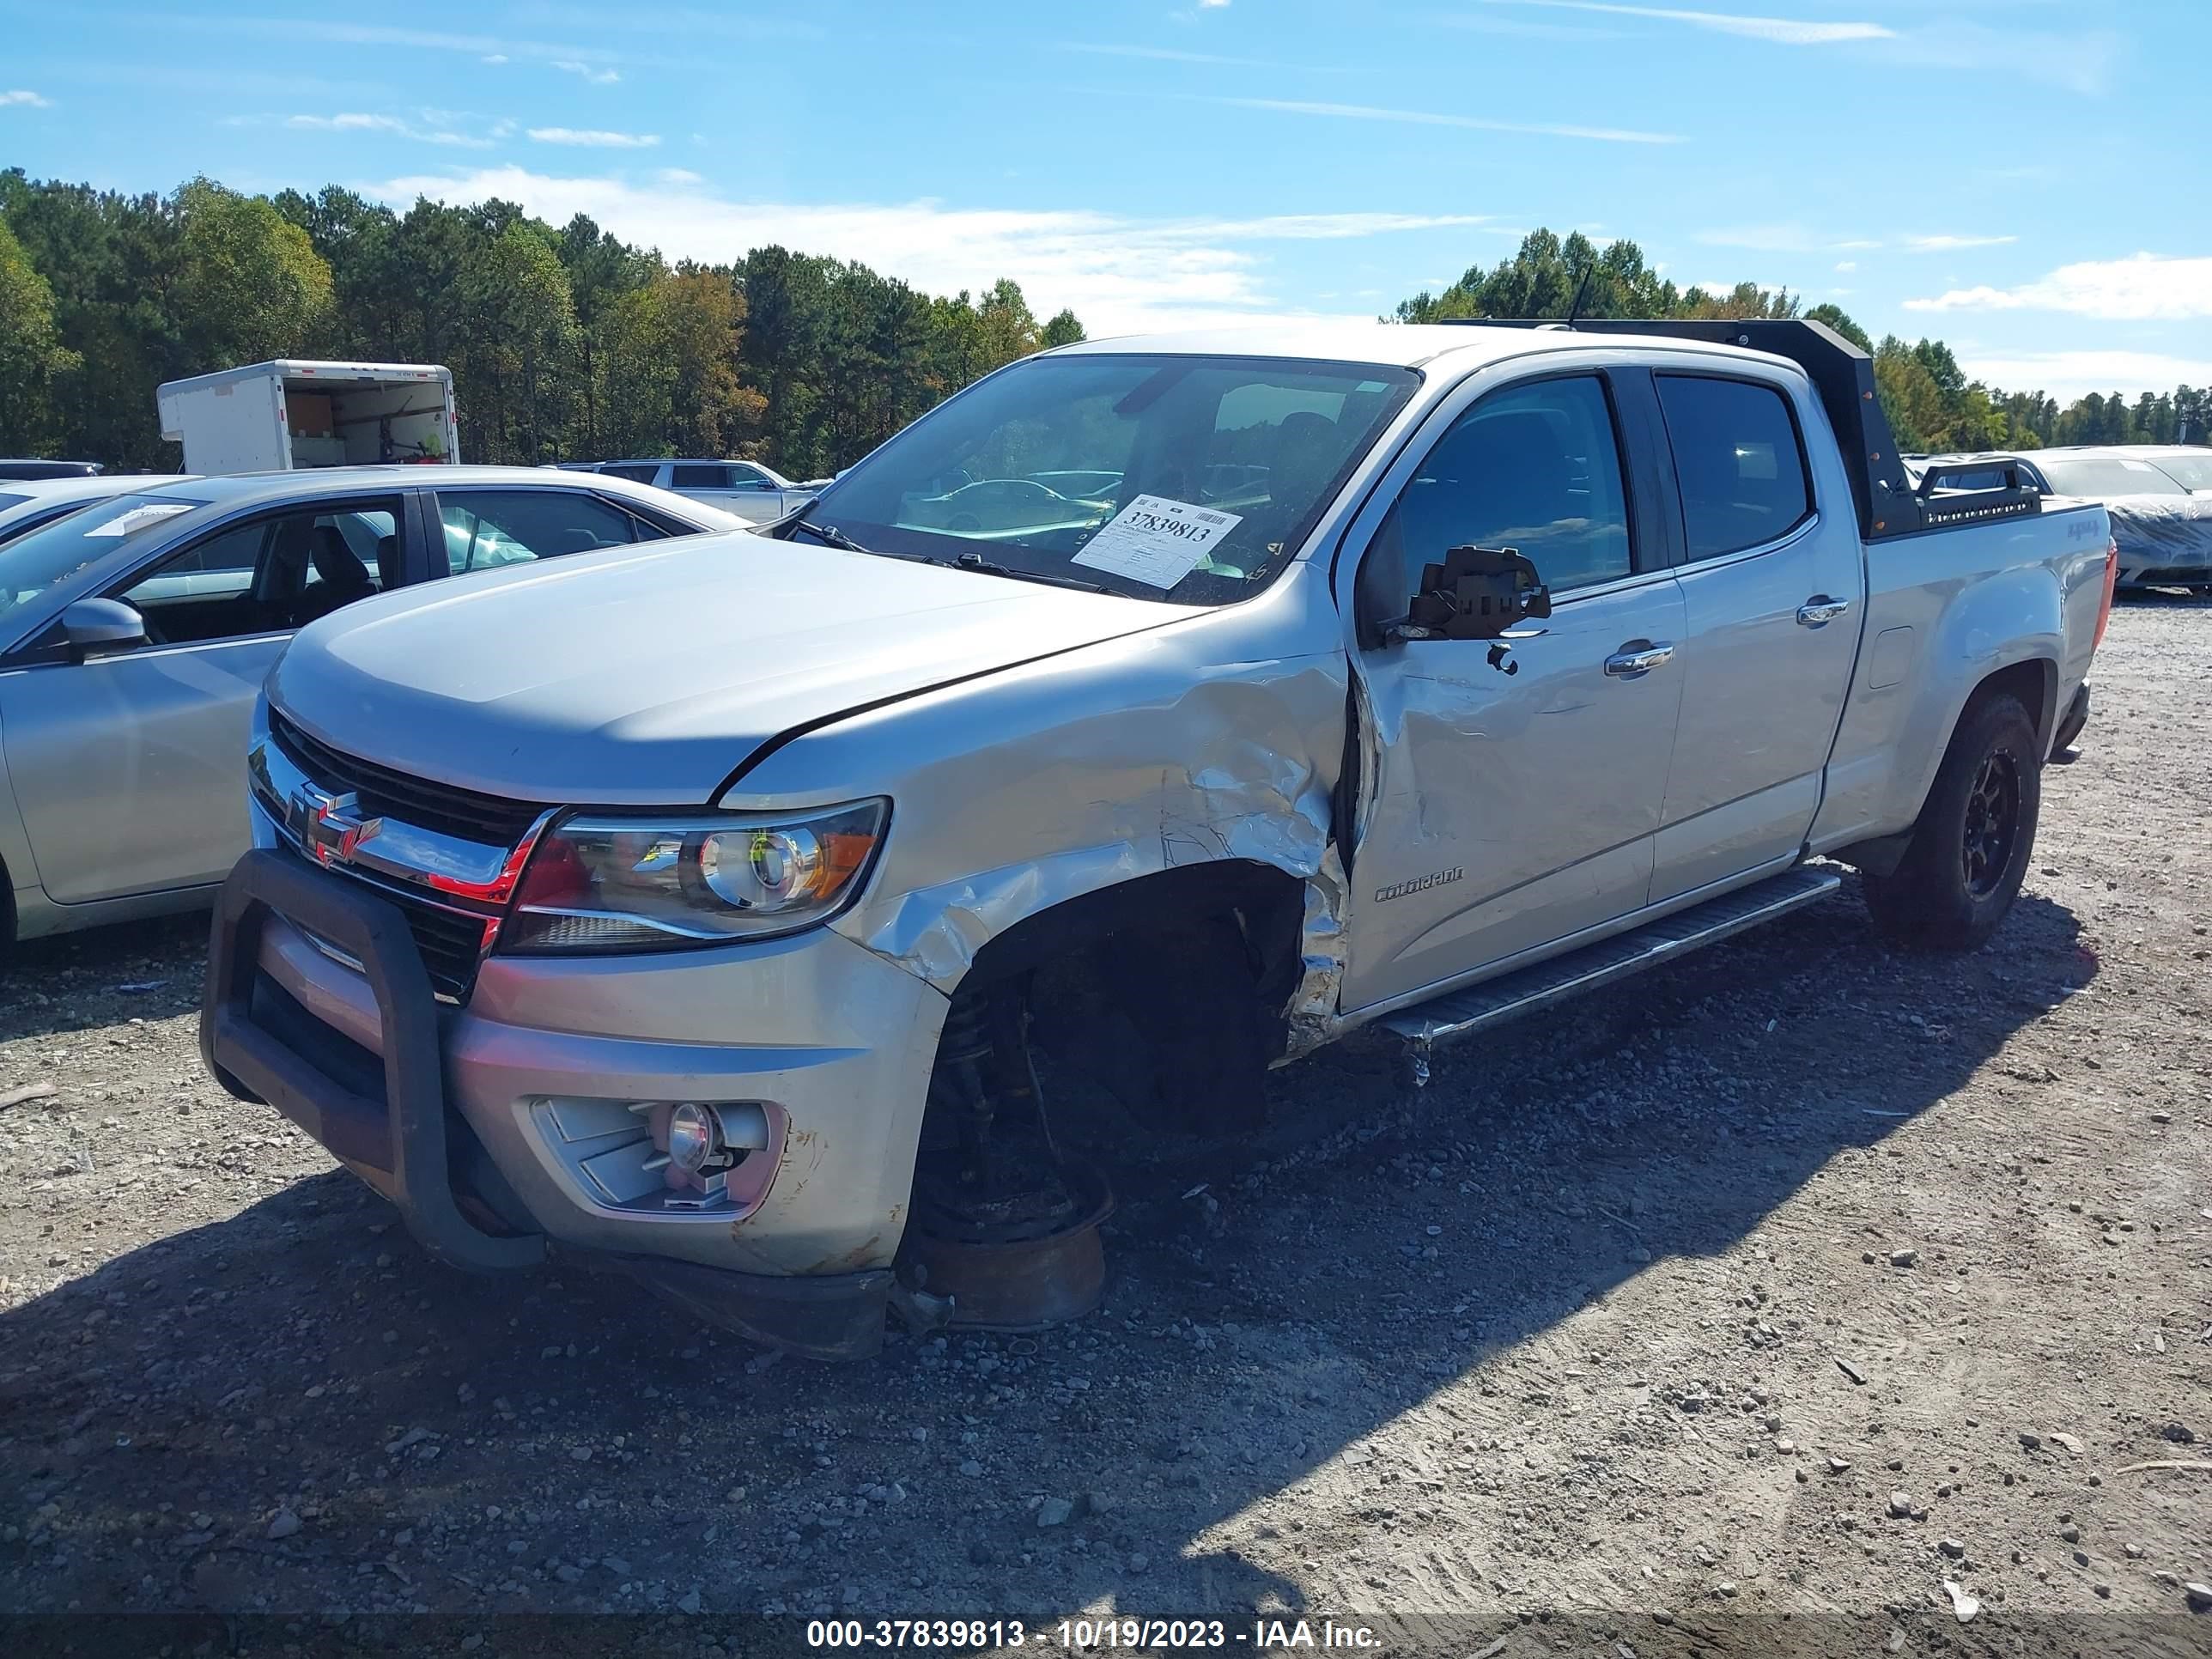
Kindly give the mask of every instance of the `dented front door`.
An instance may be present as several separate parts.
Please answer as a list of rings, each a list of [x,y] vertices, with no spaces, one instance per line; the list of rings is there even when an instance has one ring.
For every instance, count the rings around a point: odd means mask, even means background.
[[[1352,848],[1344,1009],[1351,1012],[1531,951],[1632,912],[1645,904],[1681,693],[1674,653],[1682,637],[1685,604],[1660,549],[1644,550],[1630,510],[1615,400],[1603,375],[1593,372],[1494,387],[1459,412],[1405,477],[1364,554],[1370,606],[1401,613],[1424,566],[1454,544],[1512,545],[1531,558],[1553,592],[1553,616],[1517,627],[1504,641],[1373,640],[1353,656],[1362,695],[1363,797]]]

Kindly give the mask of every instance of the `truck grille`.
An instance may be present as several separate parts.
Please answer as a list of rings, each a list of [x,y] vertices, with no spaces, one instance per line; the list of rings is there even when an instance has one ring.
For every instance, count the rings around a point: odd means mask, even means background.
[[[490,919],[447,909],[409,895],[403,895],[378,884],[406,919],[435,994],[458,1002],[465,1001],[472,988]]]
[[[356,794],[365,817],[391,817],[410,824],[486,846],[513,848],[547,808],[543,805],[511,800],[414,777],[337,751],[314,738],[273,708],[270,712],[270,733],[295,766],[327,790]]]

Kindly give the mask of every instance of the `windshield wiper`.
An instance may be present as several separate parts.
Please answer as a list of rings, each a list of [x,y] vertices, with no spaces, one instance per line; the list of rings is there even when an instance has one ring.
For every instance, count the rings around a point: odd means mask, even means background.
[[[961,554],[955,561],[932,560],[960,568],[1082,591],[1112,595],[1118,592],[1102,584],[1085,580],[1024,569],[984,560],[973,552]]]
[[[1085,580],[1027,570],[984,560],[979,554],[963,553],[952,559],[930,554],[892,552],[865,546],[836,526],[799,518],[788,526],[792,532],[805,531],[826,544],[853,553],[970,571],[1114,596],[1118,590]]]
[[[793,532],[805,531],[827,544],[851,552],[879,556],[899,556],[892,555],[878,555],[875,550],[866,547],[834,526],[817,523],[803,518],[794,519],[789,528]]]

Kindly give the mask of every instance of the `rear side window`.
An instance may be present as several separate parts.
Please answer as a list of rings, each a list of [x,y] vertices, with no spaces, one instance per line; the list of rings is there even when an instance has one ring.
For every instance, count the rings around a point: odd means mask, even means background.
[[[1757,547],[1778,538],[1803,521],[1812,510],[1812,492],[1795,421],[1784,396],[1773,387],[1738,380],[1663,374],[1655,377],[1671,446],[1680,490],[1690,559],[1697,561]]]
[[[608,474],[635,483],[651,484],[654,483],[659,471],[658,464],[614,464],[598,469]]]
[[[454,574],[658,538],[658,532],[588,492],[580,489],[441,491],[439,506],[450,572]]]
[[[676,465],[672,470],[672,487],[679,490],[688,489],[722,489],[729,486],[731,468],[720,465]]]

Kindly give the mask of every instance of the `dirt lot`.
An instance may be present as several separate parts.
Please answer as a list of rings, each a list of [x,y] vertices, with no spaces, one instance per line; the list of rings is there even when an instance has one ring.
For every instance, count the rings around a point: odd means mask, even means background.
[[[35,1083],[59,1092],[0,1110],[0,1606],[15,1610],[435,1610],[465,1616],[575,1609],[1049,1617],[1091,1609],[1248,1620],[1254,1612],[1455,1616],[1453,1651],[1574,1630],[1580,1650],[1614,1653],[1613,1620],[1660,1612],[1718,1650],[1762,1614],[1863,1615],[1848,1651],[1913,1650],[2005,1630],[2066,1650],[2193,1652],[2212,1636],[2181,1586],[2212,1578],[2212,608],[2155,600],[2122,606],[2096,672],[2099,703],[2077,762],[2051,769],[2030,890],[1991,947],[1961,962],[1889,955],[1870,940],[1855,893],[1445,1062],[1425,1092],[1403,1095],[1382,1055],[1348,1048],[1279,1075],[1274,1127],[1260,1149],[1187,1148],[1119,1171],[1112,1286],[1101,1314],[1040,1338],[907,1338],[854,1369],[767,1358],[583,1273],[475,1281],[428,1265],[382,1206],[273,1113],[234,1103],[202,1076],[195,1047],[200,924],[118,931],[24,950],[0,976],[0,1096]],[[1973,1626],[1957,1624],[1945,1580],[1983,1603]]]

